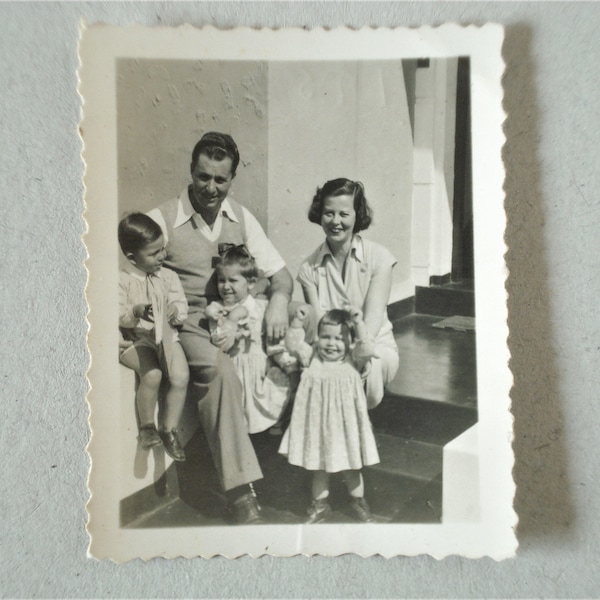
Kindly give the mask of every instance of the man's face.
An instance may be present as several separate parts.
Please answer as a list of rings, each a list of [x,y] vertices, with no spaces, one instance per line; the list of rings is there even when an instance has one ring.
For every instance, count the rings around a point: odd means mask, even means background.
[[[193,204],[196,211],[201,212],[216,213],[227,195],[233,179],[232,170],[232,158],[226,157],[221,160],[210,159],[206,154],[200,154],[197,163],[193,167],[191,172],[192,178],[192,188]]]

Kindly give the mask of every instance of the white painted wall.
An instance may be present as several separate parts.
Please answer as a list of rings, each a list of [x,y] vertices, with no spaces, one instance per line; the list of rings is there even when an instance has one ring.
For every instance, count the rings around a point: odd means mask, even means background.
[[[241,160],[230,194],[251,210],[265,228],[267,223],[267,141],[268,119],[267,92],[267,64],[258,62],[154,60],[122,59],[118,63],[117,112],[119,199],[120,213],[133,210],[146,211],[175,196],[190,182],[190,160],[193,147],[205,132],[215,130],[231,134],[239,147]]]
[[[410,276],[410,245],[412,177],[412,138],[401,61],[372,61],[368,62],[290,63],[269,63],[269,193],[268,226],[270,238],[281,252],[294,276],[301,263],[324,238],[320,227],[307,221],[307,212],[316,188],[331,179],[343,176],[363,182],[368,200],[374,211],[374,223],[363,235],[386,246],[398,259],[393,281],[396,290],[405,285]]]
[[[148,210],[178,193],[189,181],[189,161],[192,148],[201,135],[208,130],[229,131],[240,147],[241,162],[230,193],[256,215],[295,276],[302,261],[324,239],[319,227],[309,223],[306,216],[314,191],[329,179],[344,176],[364,182],[368,201],[374,210],[374,223],[363,235],[386,245],[399,261],[394,271],[392,301],[413,294],[410,267],[412,172],[412,138],[401,61],[305,63],[138,60],[124,59],[118,63],[118,145],[119,211]]]
[[[445,59],[431,59],[428,67],[417,68],[415,92],[415,120],[412,207],[411,272],[412,280],[415,285],[428,286],[431,275],[443,276],[452,272],[452,242],[454,186],[454,158],[456,107],[457,58]]]

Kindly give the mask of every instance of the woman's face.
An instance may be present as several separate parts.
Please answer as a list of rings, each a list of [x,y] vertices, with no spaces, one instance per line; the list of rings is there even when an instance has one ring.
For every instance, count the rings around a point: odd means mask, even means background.
[[[328,197],[324,200],[321,221],[321,225],[325,233],[327,240],[336,244],[340,244],[345,242],[352,238],[354,228],[356,221],[356,214],[354,208],[354,199],[352,195],[346,195],[332,196]]]

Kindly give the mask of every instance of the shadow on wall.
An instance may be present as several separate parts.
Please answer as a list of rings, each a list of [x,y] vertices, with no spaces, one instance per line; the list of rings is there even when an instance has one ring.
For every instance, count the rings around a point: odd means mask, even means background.
[[[518,25],[506,27],[503,54],[506,65],[504,81],[504,106],[507,116],[504,128],[507,141],[503,153],[506,170],[505,184],[507,220],[506,239],[508,247],[506,258],[509,275],[507,280],[511,362],[514,384],[511,392],[514,421],[515,480],[516,484],[515,509],[519,517],[518,535],[522,542],[550,534],[558,539],[569,535],[574,517],[569,488],[567,454],[563,435],[564,423],[561,407],[559,377],[552,343],[553,321],[551,312],[548,267],[545,250],[543,202],[539,177],[540,167],[536,142],[539,138],[535,81],[530,49],[532,36],[530,28]]]

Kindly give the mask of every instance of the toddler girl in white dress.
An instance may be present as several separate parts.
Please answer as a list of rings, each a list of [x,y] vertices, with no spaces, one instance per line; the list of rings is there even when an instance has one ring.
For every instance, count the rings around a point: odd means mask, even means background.
[[[210,303],[206,310],[212,342],[230,355],[243,388],[243,406],[250,433],[259,433],[275,425],[281,417],[290,399],[290,373],[275,366],[279,352],[275,352],[274,360],[270,362],[263,347],[263,335],[264,317],[268,302],[266,299],[254,298],[250,293],[259,275],[254,259],[244,246],[234,246],[225,252],[216,268],[217,288],[221,301]]]
[[[358,520],[365,522],[374,521],[364,495],[364,484],[361,467],[378,463],[379,457],[367,409],[367,402],[360,370],[373,355],[373,345],[359,309],[349,311],[334,309],[325,314],[319,323],[316,352],[308,368],[303,372],[295,398],[290,425],[283,437],[279,452],[286,456],[291,464],[313,471],[312,490],[312,502],[307,523],[317,523],[326,520],[332,512],[328,502],[330,473],[342,472],[351,500],[351,509]]]

